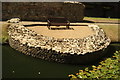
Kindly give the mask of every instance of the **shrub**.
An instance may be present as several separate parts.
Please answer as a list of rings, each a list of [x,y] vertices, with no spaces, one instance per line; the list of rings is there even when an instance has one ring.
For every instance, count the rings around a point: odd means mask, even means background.
[[[79,72],[74,75],[72,74],[68,76],[71,77],[71,80],[76,80],[82,78],[94,78],[98,79],[103,78],[120,78],[120,72],[119,74],[120,70],[119,68],[120,64],[120,51],[117,51],[113,54],[115,55],[111,57],[113,58],[108,58],[105,60],[100,62],[100,65],[96,66],[94,66],[93,64],[92,69],[89,69],[88,67],[83,70],[79,70]]]
[[[0,30],[0,42],[1,44],[8,43],[8,32],[7,34],[8,26],[11,24],[7,23],[2,23],[2,25],[0,27],[1,27]]]

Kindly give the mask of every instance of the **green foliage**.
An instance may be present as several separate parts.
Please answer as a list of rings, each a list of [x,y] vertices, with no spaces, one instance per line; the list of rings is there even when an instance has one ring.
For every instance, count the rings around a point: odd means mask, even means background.
[[[0,43],[3,44],[8,42],[8,34],[7,29],[8,31],[8,26],[11,24],[8,23],[4,23],[0,26],[1,28],[0,29]],[[1,27],[1,26],[2,26],[3,27]]]
[[[8,36],[2,36],[1,40],[0,38],[0,43],[2,43],[3,44],[8,42]]]
[[[120,78],[120,72],[119,74],[120,70],[119,68],[120,66],[120,51],[116,51],[114,54],[115,55],[111,57],[113,58],[108,58],[105,60],[100,62],[100,65],[96,66],[93,65],[91,71],[89,68],[85,68],[85,70],[79,70],[79,72],[74,75],[72,74],[68,76],[71,77],[71,80],[74,80],[82,78],[94,78],[98,79],[103,78]]]

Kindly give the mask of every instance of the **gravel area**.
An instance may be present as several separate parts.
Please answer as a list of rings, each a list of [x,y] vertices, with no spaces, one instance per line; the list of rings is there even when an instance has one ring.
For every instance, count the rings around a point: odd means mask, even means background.
[[[26,27],[28,28],[35,31],[36,33],[46,36],[58,38],[83,38],[93,34],[95,33],[91,30],[92,29],[87,26],[70,26],[71,29],[65,29],[65,26],[61,26],[56,29],[56,27],[55,26],[51,26],[54,28],[51,30],[46,27],[48,26],[34,26],[30,27]]]

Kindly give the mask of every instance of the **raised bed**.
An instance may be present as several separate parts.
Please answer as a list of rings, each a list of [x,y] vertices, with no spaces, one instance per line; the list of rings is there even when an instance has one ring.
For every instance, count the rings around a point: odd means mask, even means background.
[[[107,53],[108,47],[111,41],[106,35],[103,30],[96,25],[91,25],[87,26],[90,27],[94,32],[95,30],[95,34],[88,36],[82,39],[76,38],[67,38],[57,39],[53,37],[45,36],[37,33],[27,28],[22,25],[13,23],[13,24],[10,25],[8,29],[9,37],[9,43],[11,47],[27,55],[30,55],[34,57],[50,61],[54,61],[62,63],[69,63],[84,64],[92,62],[100,59]]]

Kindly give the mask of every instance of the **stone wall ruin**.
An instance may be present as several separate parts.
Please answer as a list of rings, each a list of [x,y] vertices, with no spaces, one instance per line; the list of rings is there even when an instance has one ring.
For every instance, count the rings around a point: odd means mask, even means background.
[[[87,63],[100,59],[104,54],[105,51],[106,53],[107,48],[111,41],[110,40],[105,34],[103,30],[96,25],[89,25],[88,27],[92,28],[93,31],[95,31],[95,34],[89,36],[82,39],[76,38],[65,38],[59,39],[52,37],[42,35],[38,34],[37,35],[34,31],[30,30],[24,26],[18,23],[13,23],[9,26],[8,30],[9,36],[9,43],[11,47],[27,55],[30,55],[34,57],[40,58],[45,60],[54,61],[62,63],[83,63]],[[104,49],[104,53],[103,51]]]

